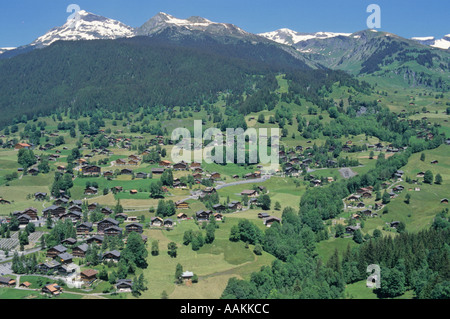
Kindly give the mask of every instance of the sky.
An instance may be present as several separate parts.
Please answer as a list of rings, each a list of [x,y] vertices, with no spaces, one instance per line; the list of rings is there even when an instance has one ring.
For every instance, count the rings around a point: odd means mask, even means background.
[[[187,18],[191,16],[201,16],[215,22],[224,22],[234,24],[249,32],[258,33],[273,31],[282,28],[288,28],[301,32],[312,32],[323,31],[353,33],[368,28],[366,22],[371,13],[366,10],[370,4],[378,4],[381,10],[381,26],[378,30],[390,32],[406,38],[430,36],[440,38],[450,33],[450,0],[297,0],[280,0],[276,1],[260,0],[11,0],[1,0],[0,9],[0,47],[15,47],[28,44],[54,27],[63,25],[71,13],[66,12],[69,4],[77,4],[83,10],[120,21],[132,27],[138,27],[159,12],[164,12],[179,18]]]

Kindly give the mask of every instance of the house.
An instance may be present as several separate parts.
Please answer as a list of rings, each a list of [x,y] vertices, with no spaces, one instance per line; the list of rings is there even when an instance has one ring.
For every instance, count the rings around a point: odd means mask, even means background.
[[[196,168],[200,168],[201,167],[201,163],[197,162],[193,162],[190,164],[190,168],[192,169]]]
[[[174,164],[173,167],[174,170],[187,170],[188,168],[188,164],[186,162],[182,161],[181,162]]]
[[[244,190],[241,192],[241,196],[256,197],[259,195],[257,191],[255,190]]]
[[[86,269],[80,273],[81,280],[85,282],[91,282],[97,279],[97,277],[98,271],[94,269]]]
[[[349,234],[353,233],[357,230],[360,229],[360,226],[347,226],[346,229],[346,233],[350,233]]]
[[[118,279],[116,283],[116,290],[120,292],[130,292],[132,288],[133,284],[131,279]]]
[[[87,187],[84,191],[84,194],[87,195],[94,195],[98,193],[98,189],[94,187],[90,186],[91,187]]]
[[[93,226],[92,223],[88,222],[84,222],[76,226],[76,229],[77,235],[86,234],[87,234],[93,230]]]
[[[62,197],[60,198],[59,198],[52,203],[57,206],[65,205],[69,203],[69,200],[66,198]]]
[[[120,252],[116,250],[112,250],[114,251],[108,251],[103,254],[102,259],[103,261],[107,261],[107,262],[111,261],[118,262],[120,259]]]
[[[439,163],[438,160],[435,160],[431,161],[431,164],[438,164]]]
[[[98,203],[92,203],[88,205],[88,209],[89,211],[93,211],[98,207]]]
[[[164,173],[165,169],[166,168],[152,168],[152,171],[151,169],[152,174],[160,175]]]
[[[63,240],[60,242],[63,244],[69,245],[73,245],[76,244],[77,240],[73,238],[68,238]]]
[[[171,162],[166,160],[163,160],[159,162],[159,166],[168,167],[172,164]]]
[[[212,206],[213,210],[218,211],[224,211],[228,208],[227,207],[221,204],[216,204]]]
[[[115,220],[111,218],[107,218],[103,220],[99,222],[98,221],[97,228],[99,233],[101,233],[108,228],[119,225],[119,221]]]
[[[224,216],[220,213],[216,213],[213,215],[216,221],[222,221],[223,217]]]
[[[448,200],[449,199],[445,198],[441,200],[440,203],[443,204],[448,204]]]
[[[89,244],[84,243],[72,249],[72,255],[76,257],[85,257],[87,251],[89,246],[87,245]]]
[[[184,213],[179,213],[177,216],[177,218],[183,220],[185,220],[189,217]]]
[[[189,204],[187,202],[181,201],[177,201],[176,203],[175,201],[176,209],[189,209]]]
[[[169,219],[165,219],[163,223],[164,227],[169,227],[169,228],[173,227],[174,224],[172,219],[168,218]]]
[[[347,199],[347,200],[352,202],[359,201],[361,196],[359,195],[355,195],[354,194],[350,195]]]
[[[117,159],[115,162],[116,165],[126,165],[126,161],[123,159]]]
[[[369,217],[373,217],[371,216],[373,215],[371,210],[370,209],[366,209],[366,210],[361,211],[362,214]]]
[[[163,223],[163,219],[159,217],[152,217],[151,220],[151,226],[160,227],[161,227]]]
[[[46,256],[52,258],[54,258],[61,254],[66,252],[67,250],[67,248],[61,245],[57,245],[47,250],[47,252]]]
[[[198,221],[208,221],[210,216],[212,213],[212,211],[205,211],[201,210],[196,212],[196,217]]]
[[[60,219],[63,220],[68,219],[72,220],[72,222],[76,223],[76,222],[81,220],[82,218],[82,213],[78,211],[70,211],[60,216]]]
[[[64,289],[55,283],[43,287],[42,290],[43,293],[47,293],[53,295],[59,295],[63,290]]]
[[[5,199],[1,198],[0,199],[0,204],[11,204],[11,202]]]
[[[21,215],[17,218],[19,222],[20,225],[26,225],[31,221],[31,217],[26,214],[23,214]]]
[[[143,172],[138,172],[137,174],[136,172],[135,178],[139,178],[146,179],[148,176],[148,174]]]
[[[66,252],[62,253],[57,256],[57,260],[62,264],[68,264],[72,263],[73,256],[70,254]]]
[[[129,233],[133,232],[133,231],[138,233],[142,233],[143,231],[143,225],[139,223],[131,223],[125,226],[125,228],[126,232]]]
[[[81,206],[75,205],[73,205],[69,207],[68,210],[70,212],[82,212],[82,210]]]
[[[233,201],[228,204],[228,209],[234,210],[236,211],[241,210],[243,206],[242,206],[241,202],[237,201]]]
[[[114,172],[110,170],[106,171],[103,173],[104,178],[105,177],[112,177],[114,174]]]
[[[206,188],[202,190],[202,193],[206,195],[209,195],[217,192],[215,188],[213,187],[206,187]]]
[[[398,221],[394,221],[390,223],[390,227],[395,228],[397,228],[399,226],[400,222]]]
[[[38,192],[34,194],[35,199],[38,200],[44,200],[46,198],[47,194],[48,193],[42,192]]]
[[[87,165],[82,167],[82,174],[85,175],[100,175],[101,173],[101,167],[94,165]]]
[[[421,171],[423,172],[419,172],[416,176],[416,177],[420,178],[418,177],[423,178],[425,176],[425,172]]]
[[[55,260],[52,260],[47,262],[39,264],[38,267],[39,270],[44,273],[48,273],[49,271],[53,271],[57,270],[60,266],[60,263]]]
[[[216,172],[212,172],[210,178],[213,179],[220,179],[221,177],[220,173]]]
[[[97,244],[101,245],[103,243],[104,239],[104,237],[100,235],[95,235],[91,237],[86,240],[87,244],[91,244],[95,242]]]
[[[10,287],[15,286],[16,282],[15,280],[10,278],[11,277],[0,277],[0,286],[5,286]]]
[[[14,147],[15,149],[16,150],[23,149],[27,149],[31,148],[31,145],[27,143],[17,143],[17,145],[16,143]]]
[[[112,209],[108,207],[102,207],[101,212],[102,214],[106,215],[110,215],[114,213]]]
[[[271,227],[271,225],[275,222],[279,222],[277,223],[281,224],[281,219],[273,216],[268,216],[270,217],[265,218],[264,223],[266,227]]]
[[[112,226],[105,228],[103,231],[105,235],[112,236],[118,236],[122,234],[122,228],[121,228],[117,226]]]
[[[45,208],[42,212],[44,217],[47,218],[48,215],[50,215],[53,217],[59,218],[61,216],[66,213],[66,209],[64,207],[60,206],[52,205],[52,206]]]
[[[132,195],[138,194],[138,190],[133,189],[128,192]]]
[[[259,213],[258,214],[258,218],[267,218],[271,216],[267,213],[261,213],[263,212]]]
[[[130,169],[122,169],[120,172],[120,174],[125,175],[132,175],[133,173],[134,172]]]
[[[33,175],[37,175],[39,173],[39,169],[34,167],[33,167],[29,169],[28,172],[29,174]]]
[[[366,205],[362,202],[360,202],[355,206],[358,208],[364,208],[365,206]]]
[[[28,290],[31,286],[31,283],[27,281],[23,282],[22,282],[19,287],[24,288],[28,288]]]

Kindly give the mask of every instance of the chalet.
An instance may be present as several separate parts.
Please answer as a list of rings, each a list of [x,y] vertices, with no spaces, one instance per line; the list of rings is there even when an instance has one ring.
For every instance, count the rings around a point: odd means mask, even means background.
[[[142,233],[143,231],[143,225],[139,223],[131,223],[125,226],[125,228],[126,232],[129,233],[133,232],[133,231],[138,233]]]
[[[228,208],[227,207],[221,204],[216,204],[212,206],[213,210],[218,211],[224,211]]]
[[[371,210],[370,209],[366,209],[366,210],[361,211],[362,214],[369,217],[373,217],[371,216],[373,215]]]
[[[100,175],[101,173],[101,167],[94,165],[87,165],[82,167],[82,171],[83,175]]]
[[[75,245],[77,242],[78,241],[74,238],[69,238],[62,240],[61,243],[67,245]]]
[[[87,234],[93,230],[93,226],[92,223],[88,222],[84,222],[76,226],[76,230],[77,234],[81,235],[82,234]]]
[[[115,219],[117,220],[121,219],[122,220],[127,220],[128,217],[129,216],[123,213],[120,213],[115,215]]]
[[[102,244],[104,240],[104,236],[99,235],[95,235],[91,237],[86,240],[87,244],[91,244],[95,242],[95,243],[100,245]]]
[[[18,286],[22,288],[28,288],[28,290],[31,286],[31,283],[27,281],[23,282]]]
[[[438,160],[435,160],[431,161],[431,164],[438,164],[439,163]]]
[[[366,205],[362,202],[360,202],[355,206],[358,208],[364,208],[365,206]]]
[[[395,228],[397,228],[399,226],[400,222],[398,221],[394,221],[390,223],[390,227]]]
[[[271,225],[275,222],[277,222],[281,224],[281,219],[273,216],[268,216],[270,217],[265,218],[264,223],[266,227],[271,227]]]
[[[165,167],[169,167],[172,163],[171,162],[166,160],[163,160],[159,162],[159,166]]]
[[[5,286],[10,287],[15,286],[16,282],[15,280],[8,277],[0,277],[0,286]]]
[[[121,235],[123,231],[122,228],[121,228],[117,226],[112,226],[103,230],[104,234],[110,236],[119,236]]]
[[[181,279],[185,281],[190,281],[194,275],[193,272],[187,271],[183,272],[181,275]]]
[[[174,170],[187,170],[188,168],[188,164],[186,162],[182,161],[181,162],[174,164],[173,167]]]
[[[72,249],[72,255],[76,257],[85,257],[87,251],[89,247],[88,244],[84,243]]]
[[[93,211],[97,209],[98,205],[98,203],[94,203],[96,202],[92,203],[88,205],[88,209],[89,211]]]
[[[23,214],[21,215],[17,218],[19,222],[20,225],[26,225],[31,221],[31,217],[26,214]]]
[[[118,279],[115,285],[117,291],[122,292],[131,292],[131,291],[133,284],[131,279]]]
[[[18,143],[14,146],[15,150],[23,149],[27,149],[31,148],[31,145],[26,143]]]
[[[136,172],[135,178],[139,178],[146,179],[148,176],[148,174],[143,172],[138,172],[137,174]]]
[[[35,199],[38,200],[43,200],[47,197],[47,193],[43,192],[38,192],[34,194]]]
[[[189,209],[189,204],[186,202],[182,201],[178,201],[176,202],[175,203],[176,209]]]
[[[90,186],[91,187],[87,187],[84,191],[84,194],[87,195],[94,195],[98,193],[98,189],[94,187]]]
[[[60,267],[60,263],[55,260],[52,260],[44,263],[40,263],[38,266],[38,268],[41,272],[45,273],[47,273],[50,271],[55,271]]]
[[[196,217],[198,221],[208,221],[210,216],[212,213],[212,211],[205,211],[201,210],[196,212]]]
[[[106,171],[103,173],[104,178],[105,177],[110,177],[114,176],[114,172],[110,170]]]
[[[57,256],[57,260],[62,264],[68,264],[72,263],[73,257],[72,255],[66,252],[62,253]]]
[[[416,177],[421,178],[423,178],[425,176],[425,172],[419,172],[416,176]]]
[[[241,202],[237,201],[233,201],[228,204],[228,209],[235,210],[235,211],[240,210],[241,210],[243,206],[242,206]]]
[[[244,175],[244,178],[247,179],[253,179],[257,178],[255,174],[256,173],[248,173]]]
[[[45,208],[42,212],[44,217],[47,218],[47,216],[51,215],[52,217],[56,217],[58,218],[64,214],[66,213],[66,209],[64,207],[60,206],[52,205],[52,206]]]
[[[70,212],[82,212],[82,210],[81,206],[75,205],[73,205],[69,207],[68,210]]]
[[[259,213],[258,214],[258,218],[267,218],[271,216],[267,213],[261,213],[263,212]]]
[[[216,193],[216,189],[212,187],[206,187],[206,188],[202,190],[203,194],[207,194],[207,195],[211,194]]]
[[[139,161],[142,159],[138,156],[136,155],[131,155],[128,157],[130,160]]]
[[[64,289],[55,283],[53,284],[52,284],[45,286],[42,288],[42,292],[45,293],[53,295],[59,295],[63,290]]]
[[[115,250],[111,251],[108,251],[103,254],[102,259],[104,261],[111,261],[118,262],[120,259],[120,255],[121,255],[119,251]]]
[[[52,258],[54,258],[61,254],[66,252],[67,250],[67,248],[61,245],[57,245],[47,250],[47,252],[46,256]]]
[[[445,198],[441,200],[440,203],[443,204],[448,204],[448,200],[449,199]]]
[[[101,212],[102,214],[106,215],[110,215],[114,213],[112,209],[108,207],[102,207]]]
[[[159,227],[162,226],[163,222],[163,219],[159,217],[152,217],[151,220],[151,226]]]
[[[223,219],[223,215],[220,213],[216,213],[213,215],[216,221],[221,221]]]
[[[0,199],[0,204],[11,204],[11,202],[5,199],[1,198]]]
[[[132,175],[133,173],[134,172],[130,169],[122,169],[120,172],[120,174],[125,175]]]
[[[138,194],[138,190],[133,189],[128,192],[133,195]]]
[[[164,173],[165,169],[163,168],[152,168],[151,173],[152,171],[152,175],[153,174],[159,175]]]
[[[37,175],[39,173],[39,169],[37,168],[33,168],[35,167],[31,168],[28,170],[29,175],[30,174],[33,175]]]
[[[72,212],[70,211],[60,216],[60,219],[63,220],[68,219],[72,220],[72,222],[76,223],[76,222],[81,220],[82,218],[82,213],[78,211],[74,211]]]
[[[190,164],[190,168],[192,169],[196,168],[200,168],[201,167],[201,163],[197,162],[193,162]]]
[[[178,219],[185,220],[188,218],[187,214],[183,213],[179,213],[177,216]]]
[[[241,192],[241,196],[256,197],[259,195],[257,191],[255,190],[244,190]]]
[[[97,228],[99,233],[101,233],[108,228],[119,225],[119,223],[118,221],[111,218],[107,218],[103,220],[99,222],[98,221]]]
[[[194,173],[193,175],[194,179],[201,179],[202,178],[202,174],[200,173]]]
[[[59,198],[53,202],[53,204],[59,206],[63,205],[67,205],[69,202],[69,200],[65,198],[61,197],[62,198]]]
[[[135,166],[139,165],[139,161],[135,160],[129,160],[128,163],[128,165],[134,165]]]
[[[354,194],[350,195],[347,199],[347,200],[352,202],[359,201],[360,199],[360,195],[355,195]]]
[[[360,226],[347,226],[346,229],[346,233],[350,234],[355,232],[356,230],[360,229]]]
[[[364,198],[372,198],[372,193],[370,191],[366,191],[362,193],[361,192],[361,197]]]
[[[169,219],[165,219],[163,223],[164,227],[169,227],[169,228],[173,227],[173,223],[174,224],[172,219],[168,218]]]
[[[284,173],[287,175],[291,175],[293,176],[298,175],[299,171],[297,168],[290,166],[292,167],[289,167],[285,168]]]
[[[126,161],[123,159],[117,159],[115,162],[116,165],[126,165]]]
[[[210,178],[213,179],[220,179],[221,177],[220,173],[216,172],[212,172]]]
[[[24,214],[25,214],[29,216],[33,220],[38,220],[39,218],[37,214],[38,214],[38,213],[37,209],[31,207],[26,209],[21,213]]]
[[[97,277],[98,271],[94,269],[86,269],[80,273],[81,280],[85,282],[92,282],[97,279]]]

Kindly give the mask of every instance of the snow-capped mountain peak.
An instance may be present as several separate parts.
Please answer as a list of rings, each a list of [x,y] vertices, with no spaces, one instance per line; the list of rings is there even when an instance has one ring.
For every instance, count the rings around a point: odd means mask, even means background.
[[[248,33],[236,26],[231,24],[213,22],[202,17],[195,16],[185,19],[180,19],[166,13],[160,12],[145,23],[140,27],[135,30],[135,34],[141,36],[145,35],[146,36],[154,34],[167,28],[176,28],[191,31],[201,31],[209,33],[227,35],[251,35]]]
[[[449,49],[450,47],[450,34],[446,34],[442,39],[434,39],[436,38],[432,36],[426,37],[416,37],[410,38],[422,44],[442,49]]]
[[[298,32],[287,28],[283,28],[278,30],[270,32],[263,33],[257,34],[259,35],[279,43],[289,45],[293,45],[298,43],[304,41],[312,39],[323,39],[330,38],[338,36],[350,36],[352,33],[343,33],[327,32],[305,33]]]
[[[93,14],[83,10],[76,12],[74,19],[69,19],[63,26],[57,27],[52,29],[42,36],[37,39],[31,44],[40,47],[49,45],[58,40],[66,41],[85,40],[108,39],[113,39],[133,36],[134,29],[118,21]]]

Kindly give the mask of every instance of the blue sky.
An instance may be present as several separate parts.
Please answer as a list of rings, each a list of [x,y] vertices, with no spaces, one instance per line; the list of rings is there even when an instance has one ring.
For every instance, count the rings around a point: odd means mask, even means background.
[[[70,14],[66,12],[68,4],[77,4],[84,10],[120,21],[133,27],[139,26],[159,12],[165,12],[180,18],[187,18],[194,15],[201,16],[213,21],[232,23],[250,32],[257,33],[271,31],[284,27],[303,32],[329,31],[340,32],[354,32],[367,29],[366,20],[369,15],[365,10],[369,4],[378,4],[381,8],[381,30],[391,32],[407,38],[414,36],[434,36],[438,38],[450,33],[450,1],[446,0],[326,0],[280,0],[276,1],[260,0],[113,0],[17,0],[9,1],[3,0],[0,6],[0,47],[12,47],[28,44],[54,27],[64,24]]]

